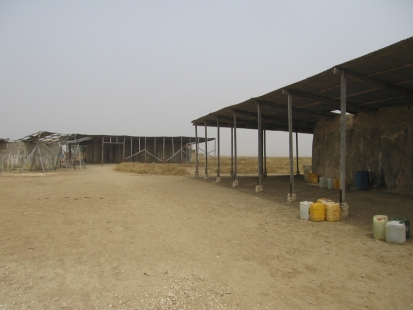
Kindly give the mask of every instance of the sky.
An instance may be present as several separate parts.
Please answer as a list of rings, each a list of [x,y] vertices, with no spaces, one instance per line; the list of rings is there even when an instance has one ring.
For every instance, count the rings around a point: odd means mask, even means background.
[[[191,121],[227,106],[236,104],[301,80],[330,68],[412,36],[413,32],[413,1],[409,0],[294,0],[182,1],[98,0],[46,1],[0,0],[0,138],[17,139],[38,131],[69,133],[146,136],[195,136],[195,131]],[[267,156],[288,156],[288,132],[267,132]],[[253,156],[257,154],[257,130],[238,130],[238,155]],[[299,134],[299,156],[311,156],[312,135]],[[230,155],[230,129],[221,129],[221,154]],[[208,129],[208,137],[216,137],[216,127]],[[198,133],[204,136],[204,129],[199,127]],[[212,142],[207,148],[215,148]]]

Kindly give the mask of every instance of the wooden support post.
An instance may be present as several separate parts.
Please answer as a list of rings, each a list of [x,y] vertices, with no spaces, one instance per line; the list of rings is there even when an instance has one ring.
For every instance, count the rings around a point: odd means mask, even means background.
[[[130,138],[131,150],[131,156],[133,155],[133,150],[132,137]],[[132,156],[131,159],[131,161],[134,161],[134,159]]]
[[[155,157],[158,157],[156,153],[156,137],[154,137],[154,153]]]
[[[147,160],[147,145],[146,136],[144,142],[145,154],[144,161],[146,164]]]
[[[204,125],[205,127],[205,172],[204,179],[207,179],[208,177],[208,147],[207,130],[207,125],[206,121]]]

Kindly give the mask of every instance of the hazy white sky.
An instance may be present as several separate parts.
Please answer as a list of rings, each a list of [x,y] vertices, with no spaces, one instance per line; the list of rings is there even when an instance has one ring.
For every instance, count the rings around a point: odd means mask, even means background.
[[[407,38],[413,35],[413,0],[383,0],[241,1],[143,1],[112,0],[32,1],[0,0],[0,138],[16,139],[41,130],[68,133],[162,136],[194,136],[194,129],[190,121],[222,108],[271,91],[316,74],[335,65],[355,58]],[[286,133],[267,133],[268,156],[288,155],[288,138]],[[256,155],[256,131],[239,130],[239,155]],[[311,155],[311,135],[299,135],[299,147],[301,155]],[[229,130],[222,130],[222,153],[229,154]],[[216,129],[209,128],[209,136],[216,137]]]

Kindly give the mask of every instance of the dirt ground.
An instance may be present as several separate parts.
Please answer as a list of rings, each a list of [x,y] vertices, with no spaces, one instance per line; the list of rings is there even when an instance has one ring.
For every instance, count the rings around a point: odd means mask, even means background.
[[[264,180],[264,193],[255,194],[255,178],[241,176],[239,188],[232,188],[230,179],[224,177],[222,183],[213,183],[213,178],[140,176],[115,172],[112,165],[98,166],[89,165],[85,170],[38,173],[7,173],[0,177],[0,310],[7,309],[413,309],[413,243],[411,239],[401,246],[373,240],[371,232],[373,214],[413,218],[413,198],[375,190],[364,192],[350,190],[347,194],[351,215],[349,220],[332,223],[299,220],[299,203],[287,204],[288,177],[269,177]],[[337,192],[321,189],[304,183],[299,177],[296,183],[297,201],[310,200],[325,197],[338,200]]]

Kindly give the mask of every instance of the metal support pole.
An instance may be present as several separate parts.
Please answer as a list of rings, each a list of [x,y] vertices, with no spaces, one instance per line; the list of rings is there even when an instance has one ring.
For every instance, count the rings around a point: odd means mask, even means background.
[[[345,197],[346,191],[346,135],[346,75],[344,70],[341,70],[341,124],[340,147],[340,176],[341,198],[341,203],[347,202]]]
[[[102,136],[102,165],[103,167],[104,157],[104,136]]]
[[[195,176],[198,177],[199,177],[199,164],[198,149],[199,145],[198,145],[199,143],[197,131],[197,124],[195,124],[195,129],[196,149],[195,151],[196,155],[196,167]]]
[[[156,137],[154,137],[154,154],[157,158],[156,149]]]
[[[217,150],[218,158],[217,177],[216,182],[221,182],[220,171],[220,124],[218,116],[217,118],[217,140],[216,140],[218,148]]]
[[[147,160],[147,138],[145,137],[144,143],[145,153],[144,161],[146,164]]]
[[[163,143],[162,156],[162,160],[164,164],[165,161],[165,137],[163,137]]]
[[[294,185],[293,164],[293,151],[292,130],[292,95],[288,93],[288,115],[289,135],[289,151],[290,171],[290,198],[294,201],[293,195],[294,191]]]
[[[133,153],[133,148],[132,137],[130,138],[131,150],[131,157],[132,155]],[[134,161],[134,159],[132,156],[131,158],[131,161]]]
[[[180,156],[180,162],[182,165],[183,159],[183,139],[181,135],[180,140],[181,147]]]
[[[258,117],[257,115],[258,121],[258,180],[256,190],[256,192],[259,186],[263,187],[262,186],[262,182],[263,162],[263,148],[262,141],[263,143],[263,138],[262,133],[263,135],[262,126],[262,121],[261,108],[259,103],[257,101],[257,109]]]
[[[298,144],[298,132],[296,132],[296,170],[297,168],[296,173],[296,175],[300,175],[299,164],[299,159]]]
[[[125,160],[125,156],[126,142],[126,138],[124,135],[123,148],[123,155],[122,162],[126,161]]]
[[[208,147],[207,130],[207,125],[206,121],[204,125],[205,127],[205,172],[204,179],[207,179],[208,177]]]
[[[267,177],[267,165],[266,148],[266,130],[264,130],[263,133],[263,141],[264,139],[263,146],[264,159],[263,162],[263,176],[266,177]]]
[[[233,166],[233,127],[231,127],[231,164],[230,177],[233,178],[233,171],[234,173]]]
[[[234,111],[233,115],[234,123],[234,164],[233,187],[234,187],[238,186],[237,171],[237,138],[236,131],[237,127],[236,120],[236,114]]]

